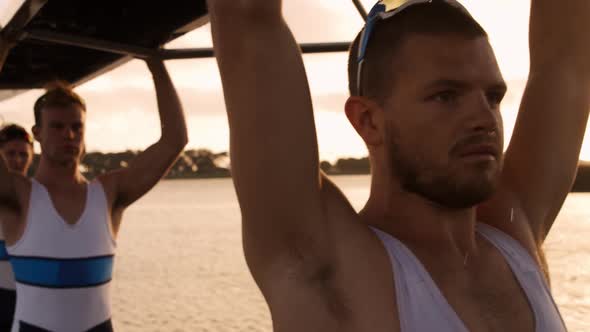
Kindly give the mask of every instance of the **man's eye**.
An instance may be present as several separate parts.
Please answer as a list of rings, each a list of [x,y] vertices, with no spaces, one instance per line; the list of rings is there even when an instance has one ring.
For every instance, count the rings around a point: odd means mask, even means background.
[[[446,103],[452,103],[456,101],[458,97],[458,93],[456,91],[448,90],[449,91],[444,91],[434,94],[430,99],[437,102]]]
[[[487,95],[488,102],[489,102],[491,106],[498,106],[502,101],[505,95],[505,93],[503,92],[495,91],[493,92],[489,92]]]

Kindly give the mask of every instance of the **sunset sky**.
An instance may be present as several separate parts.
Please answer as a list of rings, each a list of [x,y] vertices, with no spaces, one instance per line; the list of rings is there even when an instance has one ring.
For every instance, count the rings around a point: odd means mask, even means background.
[[[150,76],[143,62],[135,60],[76,89],[86,100],[88,105],[87,140],[88,151],[120,151],[128,149],[143,149],[156,140],[159,134],[155,96]],[[499,0],[463,0],[464,4],[488,31],[505,79],[509,86],[509,92],[502,106],[507,140],[511,134],[518,105],[525,83],[529,65],[527,37],[529,1]],[[358,157],[367,155],[365,147],[344,116],[343,106],[347,96],[346,53],[304,56],[313,96],[321,159],[332,161],[340,157]],[[190,136],[189,148],[208,148],[218,152],[228,150],[228,131],[218,70],[213,59],[196,60],[177,60],[166,63],[176,85],[187,116]],[[350,0],[283,0],[285,16],[299,42],[351,41],[362,26],[362,21]],[[0,103],[0,114],[9,122],[16,122],[29,127],[33,124],[32,104],[42,91],[33,91]],[[211,46],[210,30],[208,24],[166,46],[170,48]],[[590,160],[590,134],[588,134],[582,153],[582,159]],[[375,1],[364,0],[365,5],[368,9]]]

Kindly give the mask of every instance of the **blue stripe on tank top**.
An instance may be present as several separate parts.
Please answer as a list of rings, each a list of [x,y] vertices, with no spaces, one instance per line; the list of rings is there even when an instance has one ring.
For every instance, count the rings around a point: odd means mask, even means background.
[[[36,257],[31,257],[11,256],[10,259],[13,269],[16,281],[21,284],[25,284],[47,288],[80,288],[97,286],[107,283],[111,280],[113,270],[114,256],[105,256],[85,258],[63,259]]]
[[[9,260],[9,256],[6,250],[5,241],[0,240],[0,261],[5,261]]]

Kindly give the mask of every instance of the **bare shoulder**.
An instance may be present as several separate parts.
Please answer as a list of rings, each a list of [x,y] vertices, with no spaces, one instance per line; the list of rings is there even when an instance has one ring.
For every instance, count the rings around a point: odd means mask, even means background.
[[[322,251],[313,251],[317,255],[309,256],[299,255],[300,261],[295,261],[291,259],[279,261],[267,278],[259,280],[259,284],[271,309],[276,330],[285,331],[319,330],[328,331],[398,331],[397,313],[392,269],[386,250],[374,232],[362,222],[344,195],[333,182],[325,178],[322,184],[321,193],[323,207],[330,237],[329,246],[322,246]],[[291,309],[298,308],[297,312]]]
[[[109,207],[111,208],[115,205],[117,198],[118,179],[121,175],[121,170],[115,170],[98,176],[96,179],[102,186],[106,196]]]
[[[32,188],[32,181],[25,177],[15,174],[13,178],[13,191],[14,193],[12,199],[6,200],[0,206],[0,219],[2,222],[2,228],[6,240],[8,244],[14,244],[16,241],[22,234],[24,230],[28,213]]]
[[[501,184],[492,198],[477,207],[477,220],[496,228],[508,235],[515,240],[526,249],[529,254],[538,261],[539,265],[544,267],[542,251],[542,243],[537,243],[531,227],[529,218],[531,218],[523,207],[521,202],[516,194],[510,190],[510,186]]]
[[[32,188],[32,180],[26,177],[16,174],[12,177],[15,196],[13,200],[9,200],[6,202],[10,208],[14,208],[15,211],[19,212],[25,212],[27,209],[29,204],[29,200]]]

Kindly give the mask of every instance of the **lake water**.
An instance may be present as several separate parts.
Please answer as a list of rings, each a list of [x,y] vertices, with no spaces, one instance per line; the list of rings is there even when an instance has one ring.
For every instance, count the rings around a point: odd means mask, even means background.
[[[125,332],[178,332],[271,331],[270,317],[267,307],[246,266],[242,253],[239,209],[231,181],[227,179],[164,181],[149,194],[129,209],[124,219],[118,242],[118,253],[112,294],[114,323],[117,330]],[[590,194],[571,194],[567,201],[546,244],[546,250],[551,270],[554,295],[570,331],[590,331]],[[333,178],[358,210],[368,197],[369,176],[343,176]]]

